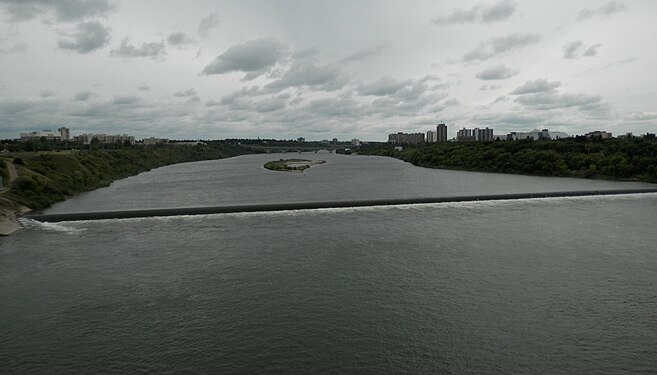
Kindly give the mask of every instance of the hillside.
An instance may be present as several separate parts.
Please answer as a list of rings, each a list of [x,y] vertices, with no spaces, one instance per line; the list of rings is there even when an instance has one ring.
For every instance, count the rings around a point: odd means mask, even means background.
[[[188,146],[166,145],[144,147],[136,146],[113,150],[29,152],[7,153],[0,155],[0,173],[6,186],[0,193],[0,211],[5,213],[5,218],[28,209],[37,210],[46,208],[54,203],[76,194],[109,185],[113,181],[137,174],[155,168],[177,163],[224,158],[251,153],[252,150],[233,144],[221,142],[213,142],[207,145]],[[17,175],[11,176],[11,169],[15,169]]]

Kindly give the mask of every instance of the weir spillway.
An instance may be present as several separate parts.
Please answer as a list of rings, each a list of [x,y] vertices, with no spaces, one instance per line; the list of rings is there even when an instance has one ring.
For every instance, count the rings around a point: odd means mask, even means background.
[[[509,200],[539,198],[570,197],[602,195],[613,195],[647,193],[657,193],[657,188],[641,188],[637,189],[626,189],[546,192],[530,193],[455,196],[414,198],[359,200],[331,201],[240,205],[151,209],[61,213],[41,214],[28,214],[23,217],[43,222],[54,222],[136,218],[188,215],[201,215],[231,213],[280,211],[362,207],[441,203],[483,201]]]

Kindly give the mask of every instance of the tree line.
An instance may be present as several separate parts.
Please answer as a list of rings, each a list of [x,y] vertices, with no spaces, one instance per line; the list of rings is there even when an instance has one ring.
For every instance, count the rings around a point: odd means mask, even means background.
[[[646,137],[636,137],[620,139],[587,139],[583,137],[565,139],[534,141],[530,140],[510,141],[433,143],[417,145],[403,145],[401,152],[395,149],[396,145],[385,143],[362,145],[356,151],[360,154],[390,156],[424,167],[536,175],[547,176],[564,176],[617,179],[632,179],[650,182],[657,182],[657,139]]]

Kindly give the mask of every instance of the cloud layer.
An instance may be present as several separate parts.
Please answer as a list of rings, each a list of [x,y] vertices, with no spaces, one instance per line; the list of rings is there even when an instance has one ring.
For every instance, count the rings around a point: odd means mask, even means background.
[[[432,23],[440,25],[463,24],[468,23],[492,23],[506,20],[513,15],[516,9],[516,6],[514,2],[508,0],[503,0],[491,6],[479,4],[467,10],[458,9],[454,10],[448,15],[441,15],[433,19]]]
[[[529,33],[514,33],[506,36],[493,38],[480,42],[477,47],[464,55],[463,54],[462,60],[466,62],[487,60],[499,55],[518,50],[530,45],[538,43],[542,39],[541,35]]]
[[[231,47],[223,53],[218,56],[209,64],[204,68],[201,74],[206,75],[211,75],[238,72],[253,73],[248,77],[253,78],[266,72],[282,59],[287,53],[287,47],[273,38],[267,39],[257,39],[238,44]]]
[[[81,54],[86,54],[102,48],[109,44],[111,31],[98,21],[90,21],[77,24],[77,31],[73,33],[70,38],[59,41],[58,45],[60,49],[72,50]]]

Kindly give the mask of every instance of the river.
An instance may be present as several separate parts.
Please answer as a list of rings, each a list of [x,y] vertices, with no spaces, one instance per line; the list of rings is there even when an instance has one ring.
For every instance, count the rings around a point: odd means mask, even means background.
[[[624,195],[477,202],[72,222],[53,224],[26,222],[28,229],[0,240],[0,372],[5,373],[445,373],[654,373],[657,354],[657,233],[657,194]],[[304,153],[301,157],[328,161],[300,173],[266,171],[261,164],[281,155],[253,155],[224,160],[181,164],[157,169],[55,205],[49,212],[62,212],[213,205],[389,198],[643,187],[647,184],[576,179],[535,177],[423,169],[389,158]]]

